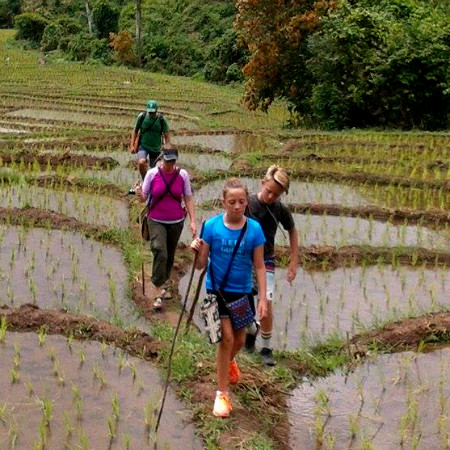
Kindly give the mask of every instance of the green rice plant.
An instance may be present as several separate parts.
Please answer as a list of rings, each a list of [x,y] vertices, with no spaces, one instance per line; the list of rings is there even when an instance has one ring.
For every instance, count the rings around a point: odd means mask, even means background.
[[[17,367],[14,367],[10,369],[11,383],[13,383],[13,384],[18,382],[20,377],[19,371],[18,371]]]
[[[0,421],[6,424],[6,416],[7,408],[7,404],[6,402],[1,405],[0,403]]]
[[[46,427],[49,427],[50,425],[51,420],[53,412],[53,400],[45,397],[43,398],[38,398],[37,400],[42,412],[42,421]]]
[[[18,441],[19,436],[19,432],[18,425],[15,419],[13,418],[12,418],[9,424],[8,435],[9,446],[13,449],[14,449]]]
[[[90,443],[89,445],[89,440],[87,436],[83,431],[80,436],[80,440],[79,445],[80,450],[91,450]]]
[[[112,402],[113,416],[116,420],[119,420],[120,414],[120,407],[118,399],[117,392],[115,392],[111,402]]]
[[[31,396],[33,394],[34,390],[33,384],[31,380],[27,380],[26,386],[27,388],[28,395]]]
[[[20,345],[16,342],[14,346],[15,354],[14,352],[13,363],[14,367],[18,369],[20,365]]]
[[[102,340],[100,347],[101,347],[101,352],[103,358],[105,355],[106,350],[107,348],[107,344],[105,340]]]
[[[43,326],[41,326],[38,332],[38,342],[39,346],[43,346],[47,338],[47,328],[44,324]]]
[[[79,349],[78,351],[79,361],[79,365],[82,366],[85,360],[85,354],[83,350],[84,349]]]
[[[63,414],[64,420],[64,425],[67,437],[68,435],[69,437],[72,433],[74,429],[73,425],[72,424],[70,416],[68,412],[64,412],[64,416]]]
[[[122,438],[123,442],[123,449],[126,450],[130,450],[131,448],[131,438],[129,434],[128,433],[124,433]]]
[[[5,341],[6,336],[6,332],[8,325],[7,318],[4,316],[2,316],[0,322],[0,343],[4,343]]]
[[[99,381],[102,387],[105,385],[106,385],[106,379],[104,374],[102,370],[99,368],[98,363],[95,363],[93,368],[93,372],[94,378],[95,379]]]
[[[114,417],[110,417],[107,419],[108,429],[108,433],[110,441],[111,442],[115,439],[117,432],[117,419]]]

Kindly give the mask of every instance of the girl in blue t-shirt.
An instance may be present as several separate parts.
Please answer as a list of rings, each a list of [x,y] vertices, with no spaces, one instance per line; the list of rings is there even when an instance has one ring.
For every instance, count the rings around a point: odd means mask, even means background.
[[[229,392],[229,384],[236,384],[239,380],[241,374],[234,357],[243,346],[245,341],[245,328],[238,330],[233,329],[228,310],[223,300],[228,303],[251,293],[252,281],[252,267],[255,271],[258,285],[258,291],[263,294],[259,297],[257,308],[259,318],[265,317],[267,313],[265,265],[263,256],[265,239],[261,227],[257,221],[245,217],[244,213],[248,203],[248,192],[246,187],[240,180],[233,178],[226,182],[223,191],[223,202],[225,213],[211,218],[205,222],[202,238],[195,238],[190,247],[198,253],[196,269],[204,269],[208,265],[206,287],[209,292],[215,292],[220,287],[228,268],[235,247],[246,221],[247,227],[232,263],[226,283],[221,289],[222,297],[218,293],[218,301],[222,335],[217,352],[217,369],[218,387],[214,405],[213,414],[218,417],[228,417],[232,408]],[[214,279],[214,283],[211,278],[211,266]]]

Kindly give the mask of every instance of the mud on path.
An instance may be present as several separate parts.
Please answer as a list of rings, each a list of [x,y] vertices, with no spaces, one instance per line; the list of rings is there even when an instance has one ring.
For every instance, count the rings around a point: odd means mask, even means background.
[[[63,153],[41,153],[26,151],[15,153],[4,153],[0,154],[3,164],[24,164],[27,166],[32,166],[37,162],[40,168],[45,168],[49,166],[54,169],[60,166],[77,167],[82,167],[94,169],[109,169],[120,165],[117,161],[110,157],[96,157],[89,155],[76,154],[66,151]]]
[[[107,322],[82,315],[68,313],[63,310],[43,310],[34,305],[27,304],[17,308],[11,308],[6,306],[0,307],[0,318],[5,317],[7,321],[7,328],[11,331],[31,331],[38,332],[43,327],[48,334],[58,334],[77,339],[93,340],[112,344],[134,356],[138,356],[147,360],[153,360],[158,356],[161,345],[146,333],[136,329],[125,330]]]

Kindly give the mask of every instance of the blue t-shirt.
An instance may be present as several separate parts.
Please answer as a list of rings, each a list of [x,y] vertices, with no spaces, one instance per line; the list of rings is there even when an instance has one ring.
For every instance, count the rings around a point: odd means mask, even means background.
[[[210,246],[206,288],[210,290],[218,289],[226,273],[235,246],[241,232],[241,229],[232,230],[225,226],[224,221],[224,213],[209,219],[205,222],[202,239]],[[250,293],[252,286],[253,249],[265,243],[265,238],[260,224],[255,220],[247,218],[248,225],[232,264],[226,285],[222,289],[227,292]],[[213,288],[209,266],[212,264],[215,284]]]

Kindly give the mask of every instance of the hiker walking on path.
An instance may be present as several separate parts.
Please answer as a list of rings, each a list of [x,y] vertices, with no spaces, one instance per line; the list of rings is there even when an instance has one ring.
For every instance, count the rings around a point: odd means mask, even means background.
[[[280,223],[289,234],[290,254],[290,261],[287,272],[287,281],[292,282],[296,277],[298,261],[298,235],[291,212],[288,207],[278,199],[284,192],[288,192],[290,183],[289,176],[284,169],[276,165],[271,165],[262,181],[260,190],[257,194],[253,194],[249,197],[249,201],[246,211],[247,216],[258,221],[262,228],[266,239],[264,247],[264,260],[266,272],[266,296],[268,304],[268,312],[266,317],[260,317],[262,345],[261,354],[263,361],[266,365],[272,366],[276,364],[273,355],[271,341],[273,326],[273,318],[272,303],[274,299],[275,243],[275,236]],[[249,353],[254,351],[258,327],[256,323],[247,328],[247,334],[245,344],[246,349]],[[261,290],[257,291],[261,294]]]
[[[218,307],[222,337],[217,350],[217,374],[218,384],[213,411],[215,417],[228,417],[232,409],[228,384],[237,384],[241,375],[235,357],[245,343],[245,325],[240,329],[231,305],[241,299],[250,315],[250,320],[254,320],[255,308],[253,298],[249,297],[252,287],[252,265],[255,271],[259,289],[261,293],[257,307],[259,318],[265,318],[267,310],[264,261],[263,252],[265,239],[260,225],[254,220],[246,218],[244,214],[248,201],[248,192],[246,187],[240,180],[230,179],[225,185],[223,192],[223,204],[226,212],[213,217],[205,222],[202,237],[194,239],[190,247],[198,253],[196,269],[204,269],[208,261],[206,286],[207,292],[216,295]]]
[[[152,275],[151,279],[156,289],[156,295],[153,305],[154,309],[160,309],[166,293],[165,284],[169,282],[171,272],[174,262],[175,251],[183,228],[186,212],[182,205],[183,199],[185,204],[190,221],[190,230],[194,238],[197,232],[194,203],[189,176],[186,170],[178,168],[175,164],[178,157],[178,150],[173,148],[163,150],[161,163],[148,171],[141,186],[135,185],[136,194],[140,196],[141,202],[149,202],[147,215],[151,249],[153,256]]]
[[[148,100],[145,112],[141,112],[137,117],[136,123],[131,135],[130,146],[130,153],[137,154],[138,160],[138,169],[143,180],[148,170],[147,156],[149,160],[150,168],[155,167],[156,161],[160,155],[161,145],[165,148],[170,148],[170,136],[168,123],[164,116],[158,112],[158,103],[154,100]]]

